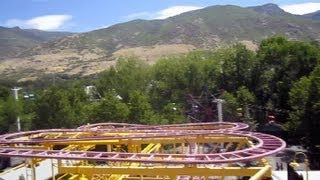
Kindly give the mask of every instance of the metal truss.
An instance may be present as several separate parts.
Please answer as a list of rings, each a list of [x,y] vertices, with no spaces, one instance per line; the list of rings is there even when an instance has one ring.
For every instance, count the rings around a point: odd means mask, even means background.
[[[153,126],[118,123],[102,123],[82,126],[76,129],[57,129],[41,130],[13,133],[0,136],[0,157],[18,157],[31,159],[29,167],[34,167],[35,160],[48,159],[55,159],[60,174],[66,174],[60,177],[72,179],[175,179],[215,179],[226,176],[251,176],[251,179],[258,179],[271,176],[271,166],[265,161],[264,157],[274,154],[285,148],[286,144],[283,140],[271,135],[255,132],[243,131],[249,126],[241,123],[222,122],[224,123],[210,123],[163,125]]]

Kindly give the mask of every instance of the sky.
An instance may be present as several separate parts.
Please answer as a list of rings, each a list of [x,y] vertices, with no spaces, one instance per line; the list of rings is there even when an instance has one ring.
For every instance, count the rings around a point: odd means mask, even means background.
[[[58,31],[81,32],[85,32],[97,29],[105,28],[118,23],[121,23],[136,19],[163,19],[189,11],[198,9],[214,5],[235,5],[243,7],[262,5],[268,3],[273,3],[278,5],[284,10],[293,14],[305,14],[320,10],[320,0],[259,0],[248,0],[244,1],[238,0],[0,0],[0,26],[10,27],[14,27],[18,26],[25,29],[36,29],[48,31]]]

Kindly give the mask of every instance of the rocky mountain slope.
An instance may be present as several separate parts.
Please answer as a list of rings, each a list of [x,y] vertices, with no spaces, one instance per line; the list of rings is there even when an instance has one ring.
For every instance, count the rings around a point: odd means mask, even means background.
[[[0,70],[5,77],[12,77],[24,80],[36,78],[42,74],[54,73],[87,75],[97,73],[115,63],[117,58],[121,56],[137,56],[146,61],[152,63],[161,56],[184,53],[199,48],[210,49],[229,45],[236,42],[242,42],[253,47],[261,40],[268,37],[276,35],[283,35],[292,39],[307,40],[320,40],[320,22],[309,19],[302,16],[298,16],[287,13],[274,4],[267,4],[262,6],[244,8],[230,5],[224,6],[213,6],[202,9],[181,14],[177,16],[162,20],[136,20],[89,32],[78,34],[55,40],[43,43],[25,51],[15,58],[7,59],[1,63]]]
[[[62,32],[50,32],[33,29],[21,29],[18,27],[11,28],[1,27],[0,25],[0,59],[8,58],[10,57],[17,56],[17,54],[21,53],[21,52],[47,41],[52,40],[73,34],[74,33]]]
[[[320,10],[312,13],[311,13],[303,15],[303,16],[311,19],[320,21]]]

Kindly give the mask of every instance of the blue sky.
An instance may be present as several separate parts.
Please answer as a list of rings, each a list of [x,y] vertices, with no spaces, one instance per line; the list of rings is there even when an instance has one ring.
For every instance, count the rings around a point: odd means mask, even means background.
[[[114,24],[128,21],[139,18],[142,19],[163,19],[180,13],[213,5],[223,5],[230,4],[244,7],[260,5],[268,3],[273,3],[277,4],[282,8],[287,11],[294,14],[303,14],[312,12],[320,9],[320,0],[271,0],[267,1],[261,0],[247,0],[245,1],[235,0],[151,0],[0,0],[0,26],[11,27],[18,26],[22,28],[30,28],[51,31],[61,31],[84,32],[109,26]]]

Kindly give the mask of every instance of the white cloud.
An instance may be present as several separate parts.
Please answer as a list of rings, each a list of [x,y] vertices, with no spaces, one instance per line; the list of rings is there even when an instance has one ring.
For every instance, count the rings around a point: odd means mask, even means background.
[[[107,28],[111,26],[112,25],[107,24],[109,25],[104,25],[99,28],[99,29],[103,28]]]
[[[43,30],[49,31],[54,30],[58,30],[62,28],[63,28],[63,26],[72,19],[72,16],[68,15],[44,15],[46,16],[41,16],[35,17],[31,19],[26,20],[16,19],[10,19],[6,21],[5,26],[11,27],[16,26],[18,26],[22,28],[27,28]]]
[[[200,9],[204,7],[194,6],[173,6],[168,8],[167,8],[160,11],[156,13],[158,15],[153,19],[163,19],[177,15],[181,14],[182,13],[190,11]]]
[[[294,14],[301,15],[311,13],[320,10],[320,3],[316,3],[310,2],[308,3],[304,3],[296,4],[286,5],[280,6],[283,10],[292,14]]]
[[[4,24],[4,26],[11,27],[17,26],[22,27],[24,26],[25,22],[23,20],[15,19],[11,19],[7,20]]]
[[[124,18],[129,19],[136,19],[140,18],[145,19],[163,19],[181,14],[182,13],[186,12],[203,8],[204,7],[196,6],[174,6],[155,12],[141,12],[130,14]]]
[[[92,28],[92,29],[87,30],[87,31],[98,30],[110,27],[112,25],[107,24],[109,25],[104,25]]]

